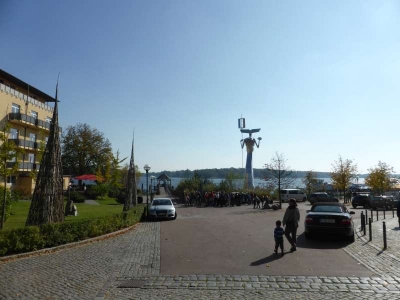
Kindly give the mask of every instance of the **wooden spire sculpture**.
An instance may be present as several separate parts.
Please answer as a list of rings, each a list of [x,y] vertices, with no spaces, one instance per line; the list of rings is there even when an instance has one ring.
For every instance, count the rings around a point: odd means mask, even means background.
[[[127,197],[126,197],[123,210],[127,211],[137,204],[136,202],[137,200],[136,175],[136,170],[134,162],[134,137],[132,143],[131,155],[130,164],[128,172],[128,180],[127,193]]]
[[[63,181],[62,170],[60,135],[58,117],[58,82],[57,80],[55,103],[52,120],[50,126],[50,131],[44,154],[40,163],[40,168],[37,176],[35,189],[32,198],[32,200],[26,224],[27,226],[32,225],[39,225],[49,223],[61,222],[64,221]]]

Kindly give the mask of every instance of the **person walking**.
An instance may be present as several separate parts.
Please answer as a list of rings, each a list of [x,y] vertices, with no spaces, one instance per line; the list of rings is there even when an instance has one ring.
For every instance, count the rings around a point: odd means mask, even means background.
[[[291,198],[289,201],[289,205],[285,212],[284,218],[283,218],[282,222],[285,227],[285,235],[288,241],[291,245],[291,247],[290,251],[296,251],[297,249],[296,245],[297,241],[296,234],[297,236],[297,230],[300,219],[300,213],[295,199]]]
[[[399,226],[400,229],[400,200],[398,200],[397,205],[397,214]]]
[[[282,222],[279,220],[277,221],[276,222],[276,227],[274,230],[275,247],[274,252],[277,254],[279,247],[281,250],[281,256],[284,256],[284,242],[283,240],[284,230],[281,226]]]

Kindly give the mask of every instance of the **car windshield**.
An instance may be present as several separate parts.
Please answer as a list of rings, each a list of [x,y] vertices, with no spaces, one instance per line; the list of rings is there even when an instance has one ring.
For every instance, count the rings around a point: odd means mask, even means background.
[[[319,206],[315,206],[312,208],[312,212],[328,212],[337,213],[341,213],[343,212],[341,207],[339,206],[338,206],[320,205]]]
[[[161,199],[159,200],[153,200],[153,204],[152,204],[153,206],[166,205],[172,205],[171,200],[165,199]]]

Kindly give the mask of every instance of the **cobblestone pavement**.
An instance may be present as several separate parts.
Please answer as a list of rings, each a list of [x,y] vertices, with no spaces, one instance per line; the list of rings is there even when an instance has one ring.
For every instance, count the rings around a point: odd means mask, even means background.
[[[269,299],[277,297],[284,299],[400,299],[400,261],[393,253],[381,251],[363,240],[360,231],[355,243],[350,244],[343,250],[378,275],[374,277],[277,276],[215,275],[182,275],[178,276],[160,275],[160,222],[140,223],[136,229],[114,238],[39,256],[34,256],[13,261],[0,263],[0,299],[162,299]],[[378,241],[379,231],[375,229]],[[380,226],[377,221],[374,226]]]

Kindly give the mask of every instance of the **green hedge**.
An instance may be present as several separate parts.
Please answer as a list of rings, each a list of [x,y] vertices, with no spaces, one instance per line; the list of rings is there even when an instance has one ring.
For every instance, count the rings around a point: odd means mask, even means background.
[[[29,252],[41,249],[53,247],[60,245],[79,241],[113,232],[133,225],[140,221],[143,215],[144,209],[144,205],[137,205],[136,214],[134,209],[128,212],[124,212],[100,218],[74,221],[61,223],[46,224],[41,226],[32,226],[6,231],[0,233],[0,256]]]

